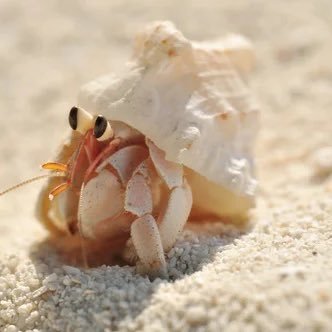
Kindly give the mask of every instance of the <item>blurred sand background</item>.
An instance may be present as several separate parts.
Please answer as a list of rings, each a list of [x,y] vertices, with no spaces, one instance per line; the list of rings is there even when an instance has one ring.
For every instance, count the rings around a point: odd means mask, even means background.
[[[283,1],[244,0],[232,1],[73,1],[1,0],[0,5],[0,189],[40,173],[39,165],[49,158],[67,129],[67,113],[76,100],[77,92],[82,84],[100,75],[117,70],[129,56],[131,41],[136,31],[151,20],[170,19],[190,38],[199,40],[221,36],[229,32],[240,32],[251,39],[256,47],[257,67],[252,79],[252,89],[260,100],[262,111],[261,130],[257,143],[257,160],[260,188],[257,207],[253,213],[254,229],[243,235],[235,231],[226,231],[219,237],[200,238],[188,232],[168,256],[176,282],[150,281],[133,273],[133,268],[103,267],[89,271],[77,270],[62,266],[52,248],[37,245],[47,234],[34,218],[33,211],[40,184],[31,185],[0,198],[0,331],[8,331],[140,331],[332,331],[332,178],[330,174],[320,174],[312,162],[315,151],[332,144],[332,0],[305,1],[301,0]]]

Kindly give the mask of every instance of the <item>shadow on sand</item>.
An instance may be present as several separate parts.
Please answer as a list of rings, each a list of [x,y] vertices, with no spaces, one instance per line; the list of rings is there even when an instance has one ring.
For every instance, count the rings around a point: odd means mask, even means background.
[[[90,268],[83,267],[82,251],[80,243],[75,239],[48,239],[33,246],[30,252],[30,256],[42,280],[43,288],[37,296],[39,301],[39,309],[44,317],[43,328],[51,330],[82,331],[87,330],[103,331],[107,329],[113,330],[118,328],[137,317],[148,305],[152,296],[162,284],[174,282],[201,270],[205,265],[212,262],[216,254],[220,253],[236,240],[251,230],[249,226],[240,229],[233,226],[217,223],[206,223],[202,224],[189,224],[187,228],[172,250],[165,256],[168,264],[169,280],[156,279],[152,280],[135,272],[135,267],[125,265],[119,254],[110,255],[106,247],[102,248],[87,245],[85,249]]]

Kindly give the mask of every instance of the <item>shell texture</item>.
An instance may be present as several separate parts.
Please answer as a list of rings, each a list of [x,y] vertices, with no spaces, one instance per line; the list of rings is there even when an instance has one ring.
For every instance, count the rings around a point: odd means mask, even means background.
[[[253,201],[256,187],[252,154],[252,149],[258,126],[258,108],[247,87],[246,78],[253,66],[254,58],[250,42],[241,36],[233,35],[212,42],[198,42],[190,41],[169,22],[154,22],[138,35],[134,41],[133,56],[124,73],[118,77],[113,75],[104,76],[89,83],[82,88],[79,97],[79,105],[93,113],[102,114],[110,120],[123,122],[138,130],[165,152],[166,159],[183,165],[201,175],[209,181],[235,194]]]

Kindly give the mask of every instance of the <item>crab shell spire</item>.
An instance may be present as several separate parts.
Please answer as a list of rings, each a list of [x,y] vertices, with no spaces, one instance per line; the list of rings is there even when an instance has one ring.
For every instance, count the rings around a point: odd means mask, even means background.
[[[117,120],[128,124],[142,133],[164,151],[168,160],[182,164],[195,174],[201,176],[213,186],[218,186],[245,200],[245,210],[253,205],[256,186],[252,153],[253,141],[257,133],[258,113],[256,104],[248,90],[245,80],[253,65],[254,59],[250,42],[242,36],[232,35],[220,40],[208,42],[195,42],[189,40],[169,22],[154,22],[137,36],[134,43],[133,56],[123,76],[119,77],[110,75],[102,77],[84,86],[79,96],[79,105],[96,114],[100,113],[110,120]]]

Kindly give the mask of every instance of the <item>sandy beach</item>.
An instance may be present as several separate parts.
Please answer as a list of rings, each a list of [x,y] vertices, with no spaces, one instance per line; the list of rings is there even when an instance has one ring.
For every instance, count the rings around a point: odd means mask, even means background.
[[[135,3],[128,1],[36,1],[1,0],[0,5],[0,126],[0,190],[33,176],[41,174],[40,165],[50,157],[68,130],[68,111],[76,102],[78,91],[83,84],[100,75],[118,71],[129,57],[132,38],[146,23],[156,20],[171,20],[192,40],[212,39],[232,32],[241,33],[251,39],[255,47],[257,64],[251,79],[251,89],[259,101],[261,109],[261,126],[255,150],[259,185],[256,208],[252,212],[248,229],[236,229],[222,224],[211,227],[202,235],[188,228],[166,256],[171,280],[150,280],[135,273],[134,267],[104,266],[88,269],[71,266],[61,260],[52,246],[46,241],[47,233],[34,216],[35,203],[42,183],[35,183],[0,198],[0,330],[5,332],[26,331],[284,331],[332,331],[332,162],[327,154],[332,146],[332,4],[331,0],[303,1],[287,1],[239,0],[235,2],[217,1],[143,1]]]

